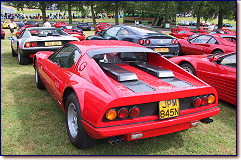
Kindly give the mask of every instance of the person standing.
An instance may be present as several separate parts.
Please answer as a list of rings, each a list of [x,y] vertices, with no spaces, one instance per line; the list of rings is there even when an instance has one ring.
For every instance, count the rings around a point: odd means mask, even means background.
[[[48,21],[48,18],[45,23],[44,22],[43,27],[51,27],[51,25]]]
[[[9,24],[10,31],[11,33],[11,37],[13,37],[14,29],[14,23],[12,22],[14,22],[12,18]]]

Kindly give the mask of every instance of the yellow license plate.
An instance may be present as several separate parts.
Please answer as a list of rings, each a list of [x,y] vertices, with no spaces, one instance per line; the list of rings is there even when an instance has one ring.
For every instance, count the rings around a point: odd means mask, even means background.
[[[76,34],[72,34],[72,36],[81,36],[77,34]]]
[[[174,100],[170,100],[160,101],[159,104],[159,115],[160,119],[164,119],[174,117],[179,116],[179,99],[172,99]]]
[[[55,41],[53,42],[45,42],[45,46],[58,46],[62,45],[62,42],[60,41]]]
[[[169,52],[169,49],[167,48],[155,48],[154,50],[157,52]]]

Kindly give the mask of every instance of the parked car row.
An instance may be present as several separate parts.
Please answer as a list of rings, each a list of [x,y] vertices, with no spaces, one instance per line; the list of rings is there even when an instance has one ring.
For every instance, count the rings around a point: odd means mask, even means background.
[[[76,147],[81,149],[92,147],[98,139],[108,138],[112,144],[151,137],[184,130],[198,126],[199,122],[207,124],[214,121],[210,117],[217,115],[220,109],[218,107],[218,98],[236,105],[236,44],[230,36],[203,33],[198,30],[192,32],[184,27],[180,28],[170,36],[153,29],[140,26],[134,26],[118,25],[113,27],[103,24],[98,24],[94,27],[98,33],[85,39],[82,30],[91,30],[86,23],[78,23],[76,28],[63,23],[56,22],[52,28],[38,27],[23,28],[11,41],[12,56],[18,56],[18,64],[28,64],[29,59],[32,58],[35,71],[35,78],[37,89],[47,89],[65,112],[67,132],[71,143]],[[181,32],[186,33],[186,37],[178,39],[173,37]],[[193,54],[188,56],[179,56],[184,54]]]

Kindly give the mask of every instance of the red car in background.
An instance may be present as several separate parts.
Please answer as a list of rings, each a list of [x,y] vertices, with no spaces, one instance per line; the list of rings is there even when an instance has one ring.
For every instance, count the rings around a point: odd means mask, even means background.
[[[85,35],[81,32],[76,29],[63,29],[63,31],[73,36],[74,37],[78,38],[80,40],[85,40]]]
[[[200,121],[204,123],[209,123],[213,121],[210,117],[219,113],[217,93],[215,89],[194,76],[187,72],[153,50],[132,42],[113,40],[85,40],[87,41],[71,42],[54,52],[46,51],[41,51],[35,54],[34,58],[35,78],[37,87],[40,89],[46,88],[65,112],[67,132],[71,143],[78,148],[82,149],[93,146],[96,139],[108,138],[112,144],[116,143],[146,138],[170,133],[188,129],[197,126]]]
[[[218,37],[220,36],[202,34],[202,35],[197,36],[190,39],[178,39],[178,42],[181,49],[180,54],[189,54],[193,55],[208,54],[219,54],[224,53],[235,52],[236,50],[236,44],[224,39],[225,38]]]
[[[1,39],[5,39],[5,32],[1,27]]]
[[[179,65],[189,72],[195,75],[210,85],[216,88],[216,89],[218,93],[219,99],[230,103],[236,106],[236,53],[230,53],[223,55],[219,56],[207,55],[195,55],[181,56],[170,58],[171,61]]]
[[[54,27],[59,28],[60,28],[64,26],[67,26],[67,23],[59,21],[51,25]]]
[[[25,25],[24,27],[18,29],[18,31],[16,33],[16,37],[18,37],[22,31],[26,28],[36,27],[34,26],[36,25],[27,25],[29,24]]]
[[[231,35],[235,35],[236,37],[236,32],[226,28],[220,28],[222,29],[218,29],[217,31],[221,31],[220,30],[227,33]]]
[[[172,28],[171,27],[171,32],[174,33],[174,32],[187,31],[191,31],[188,27],[182,26],[176,26]]]
[[[179,39],[182,38],[186,38],[195,34],[197,34],[197,33],[189,31],[181,31],[177,32],[173,32],[168,35],[170,35],[175,37]]]
[[[100,23],[95,25],[95,30],[100,30],[101,31],[105,28],[111,28],[111,25],[107,23]]]
[[[193,31],[201,33],[208,33],[209,31],[210,30],[206,27],[198,27],[200,28],[195,28]]]

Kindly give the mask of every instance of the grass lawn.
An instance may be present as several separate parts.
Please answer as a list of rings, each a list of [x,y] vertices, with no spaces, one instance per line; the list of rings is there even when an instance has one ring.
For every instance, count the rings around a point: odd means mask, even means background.
[[[17,58],[11,56],[10,39],[1,40],[1,151],[2,155],[236,155],[236,107],[221,101],[218,103],[221,110],[219,115],[212,118],[216,121],[210,124],[201,124],[197,127],[187,130],[166,135],[128,142],[118,145],[110,145],[106,139],[98,140],[94,148],[83,150],[78,150],[72,145],[68,139],[65,124],[65,115],[64,113],[46,90],[38,90],[35,85],[33,65],[20,66],[17,62]],[[9,30],[5,29],[7,38],[10,35]],[[89,32],[84,32],[87,36],[93,34],[93,31]]]

